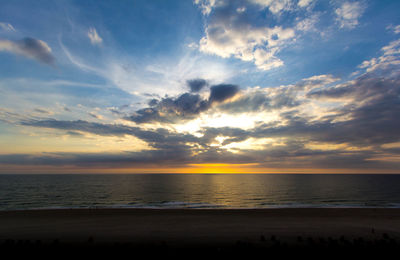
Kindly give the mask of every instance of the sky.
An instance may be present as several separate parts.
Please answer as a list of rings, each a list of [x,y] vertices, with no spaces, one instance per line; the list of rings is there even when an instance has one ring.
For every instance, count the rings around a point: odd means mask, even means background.
[[[400,14],[400,1],[392,0],[186,0],[56,1],[0,0],[0,173],[400,173]]]

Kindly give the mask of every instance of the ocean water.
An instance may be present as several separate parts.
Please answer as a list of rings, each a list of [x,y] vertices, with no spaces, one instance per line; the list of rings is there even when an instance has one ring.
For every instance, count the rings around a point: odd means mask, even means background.
[[[144,174],[126,175],[119,174],[99,175],[84,174],[80,175],[0,175],[0,210],[40,209],[51,208],[265,208],[288,207],[400,207],[400,175],[289,175],[285,174],[259,175],[178,174],[166,174],[148,175]]]

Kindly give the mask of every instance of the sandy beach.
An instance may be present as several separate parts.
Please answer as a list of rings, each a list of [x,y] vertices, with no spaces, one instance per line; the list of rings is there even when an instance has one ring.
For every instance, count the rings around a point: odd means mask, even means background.
[[[0,240],[40,240],[44,242],[50,242],[55,240],[67,243],[86,243],[88,239],[102,244],[106,243],[127,242],[138,245],[142,244],[163,243],[173,246],[231,245],[239,241],[256,244],[263,243],[269,243],[276,238],[289,244],[298,242],[299,237],[328,238],[339,239],[340,237],[348,239],[362,238],[368,240],[381,239],[383,235],[395,239],[400,239],[400,209],[368,208],[312,208],[308,209],[229,209],[225,210],[203,209],[73,209],[47,210],[9,211],[0,212]]]

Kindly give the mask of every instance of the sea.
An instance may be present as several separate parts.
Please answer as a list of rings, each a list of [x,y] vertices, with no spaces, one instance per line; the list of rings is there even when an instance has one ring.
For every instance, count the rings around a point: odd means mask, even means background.
[[[26,210],[70,208],[154,208],[158,209],[183,208],[205,209],[210,208],[231,209],[248,208],[296,208],[369,207],[400,208],[400,175],[377,174],[373,175],[351,174],[63,174],[27,174],[23,175],[3,174],[0,178],[0,210]]]

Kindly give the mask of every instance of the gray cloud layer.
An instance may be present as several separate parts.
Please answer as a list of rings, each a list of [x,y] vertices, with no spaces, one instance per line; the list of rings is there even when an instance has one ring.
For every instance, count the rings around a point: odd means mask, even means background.
[[[203,89],[203,88],[207,86],[207,81],[203,79],[192,79],[187,81],[187,85],[189,86],[191,92],[198,92]]]
[[[260,167],[329,168],[345,168],[395,170],[400,169],[400,149],[395,145],[386,145],[400,142],[400,80],[399,66],[393,62],[384,66],[376,66],[359,77],[337,85],[330,85],[337,80],[329,75],[315,76],[301,81],[297,84],[267,89],[255,89],[239,93],[239,89],[236,85],[223,84],[211,86],[209,95],[206,99],[199,94],[185,93],[177,97],[168,97],[150,100],[149,107],[138,111],[128,119],[137,123],[154,122],[174,122],[194,118],[212,107],[230,113],[242,113],[274,110],[279,116],[279,122],[258,122],[253,128],[247,129],[231,127],[207,127],[200,129],[198,135],[177,132],[163,128],[148,130],[139,125],[135,127],[118,124],[104,124],[80,120],[66,121],[51,119],[31,119],[24,117],[18,120],[21,125],[31,127],[55,129],[74,135],[89,133],[104,136],[134,136],[146,142],[151,149],[138,152],[128,152],[117,154],[80,154],[0,155],[0,164],[93,165],[120,167],[135,165],[159,165],[168,166],[192,163],[258,163]],[[246,148],[227,148],[223,146],[251,139],[259,140],[265,138],[275,138],[277,145],[266,142],[256,149]],[[314,102],[340,103],[330,108],[329,113],[322,113],[320,117],[313,117],[306,113],[302,113],[302,109],[309,109]],[[329,149],[310,147],[312,143],[333,145]],[[216,137],[224,137],[219,146],[215,146]],[[376,158],[390,158],[384,160]]]
[[[337,110],[336,116],[327,116],[313,123],[306,118],[300,116],[296,110],[280,114],[287,121],[286,125],[278,126],[274,123],[260,125],[248,130],[229,127],[201,129],[203,136],[199,137],[188,134],[179,134],[162,129],[142,131],[139,127],[131,127],[120,125],[103,124],[80,121],[39,120],[22,122],[23,125],[58,129],[69,131],[78,131],[107,136],[133,135],[149,143],[155,150],[132,153],[125,153],[118,157],[114,155],[90,155],[73,157],[76,164],[93,163],[114,163],[135,164],[146,163],[176,165],[180,163],[224,162],[229,163],[258,163],[266,167],[284,167],[365,168],[376,167],[384,169],[396,169],[400,164],[393,162],[383,162],[371,160],[382,153],[396,155],[400,153],[400,149],[388,148],[383,148],[381,144],[396,142],[400,142],[400,123],[398,119],[400,115],[400,80],[396,78],[386,79],[367,74],[348,84],[340,87],[333,87],[308,93],[311,98],[331,98],[353,97],[357,104],[343,107]],[[249,138],[284,138],[284,143],[279,146],[265,146],[263,150],[240,150],[237,154],[211,145],[217,136],[226,137],[222,145],[243,141]],[[335,144],[347,144],[351,146],[366,147],[370,145],[373,149],[351,151],[339,149],[327,150],[312,150],[306,147],[308,142],[325,142]],[[52,163],[66,163],[62,159],[50,157],[38,158],[16,156],[12,157],[2,156],[0,160],[9,162],[23,160],[27,163],[48,161]],[[347,115],[350,119],[342,121],[336,121],[337,116]],[[67,157],[66,161],[71,163],[71,158]],[[223,98],[232,95],[224,94]],[[184,110],[191,111],[188,107]],[[222,93],[233,93],[230,91]],[[222,87],[217,90],[225,89]]]

